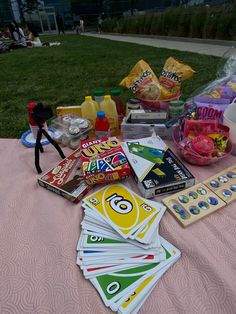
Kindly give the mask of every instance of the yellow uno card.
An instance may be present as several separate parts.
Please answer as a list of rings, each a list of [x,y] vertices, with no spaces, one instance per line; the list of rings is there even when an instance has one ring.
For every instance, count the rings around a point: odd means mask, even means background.
[[[145,288],[155,277],[154,275],[153,275],[149,277],[142,282],[131,296],[123,303],[121,307],[124,309],[128,307],[134,300],[134,299],[138,297],[140,293],[142,293]]]
[[[122,237],[127,238],[139,228],[144,225],[148,223],[157,212],[157,209],[153,206],[145,199],[139,196],[131,190],[125,186],[121,184],[113,184],[99,190],[91,195],[85,199],[85,203],[97,211]]]

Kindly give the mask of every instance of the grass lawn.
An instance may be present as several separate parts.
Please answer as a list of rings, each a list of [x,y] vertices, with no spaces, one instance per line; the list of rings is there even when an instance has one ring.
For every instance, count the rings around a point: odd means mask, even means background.
[[[110,89],[118,86],[120,81],[126,76],[132,67],[138,60],[143,59],[149,64],[158,76],[166,59],[170,56],[177,58],[190,65],[197,73],[183,84],[183,98],[185,99],[199,87],[215,78],[220,58],[166,49],[157,49],[157,48],[90,37],[69,34],[62,36],[43,36],[41,41],[61,41],[61,46],[42,48],[24,49],[0,55],[0,112],[1,116],[0,133],[0,138],[19,138],[23,132],[29,129],[27,118],[26,104],[31,101],[40,101],[52,104],[54,110],[58,105],[80,105],[85,95],[92,94],[95,89],[102,88],[108,93]],[[122,89],[122,96],[124,101],[131,96],[130,90]]]

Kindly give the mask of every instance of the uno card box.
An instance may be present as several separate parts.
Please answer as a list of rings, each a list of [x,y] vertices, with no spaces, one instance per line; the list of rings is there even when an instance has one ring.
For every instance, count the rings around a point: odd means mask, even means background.
[[[129,162],[132,168],[133,173],[139,189],[142,195],[146,198],[151,198],[157,195],[168,193],[191,187],[195,182],[194,177],[169,148],[161,138],[157,136],[158,137],[150,137],[134,140],[123,142],[122,146]]]
[[[92,185],[99,183],[107,183],[126,178],[130,175],[131,170],[126,157],[122,148],[119,140],[115,137],[106,137],[99,139],[95,140],[91,140],[81,141],[81,150],[82,170],[84,178],[87,184]]]
[[[80,149],[77,149],[71,154],[66,158],[61,161],[58,165],[46,173],[41,177],[38,180],[39,185],[64,197],[72,202],[77,203],[88,193],[91,187],[86,184],[83,179],[82,172],[82,166]]]

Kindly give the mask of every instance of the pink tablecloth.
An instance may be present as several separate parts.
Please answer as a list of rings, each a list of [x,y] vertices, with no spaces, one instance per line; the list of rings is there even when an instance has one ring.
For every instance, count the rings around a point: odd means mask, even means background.
[[[18,140],[0,140],[1,172],[0,194],[1,198],[0,213],[0,313],[97,313],[110,313],[110,310],[105,307],[96,291],[88,281],[84,279],[80,270],[75,264],[76,256],[75,250],[80,231],[80,224],[83,214],[80,207],[55,194],[37,185],[37,175],[34,168],[33,150],[23,147]],[[166,212],[161,222],[160,234],[180,249],[182,253],[181,259],[163,276],[151,295],[141,309],[139,313],[174,313],[189,314],[193,313],[236,314],[236,202],[185,229],[182,228],[170,214]],[[208,167],[200,167],[188,166],[199,182],[235,163],[236,158],[231,156],[222,162]],[[41,155],[41,165],[44,170],[52,168],[60,159],[53,147],[47,146],[45,154]],[[126,183],[136,190],[134,183],[130,178]]]

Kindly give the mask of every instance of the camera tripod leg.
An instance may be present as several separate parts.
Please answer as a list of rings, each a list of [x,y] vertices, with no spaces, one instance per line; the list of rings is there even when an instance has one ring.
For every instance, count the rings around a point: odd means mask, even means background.
[[[40,141],[40,147],[39,148],[41,153],[45,152],[44,151],[44,150],[42,145]]]
[[[39,160],[39,154],[40,146],[42,146],[41,143],[42,133],[42,129],[39,129],[37,133],[36,141],[35,150],[35,166],[37,170],[37,171],[39,174],[43,172],[42,171],[40,167]]]
[[[60,155],[62,159],[66,158],[66,157],[60,147],[51,137],[43,128],[42,131],[42,132],[44,135],[48,140],[56,149]]]

